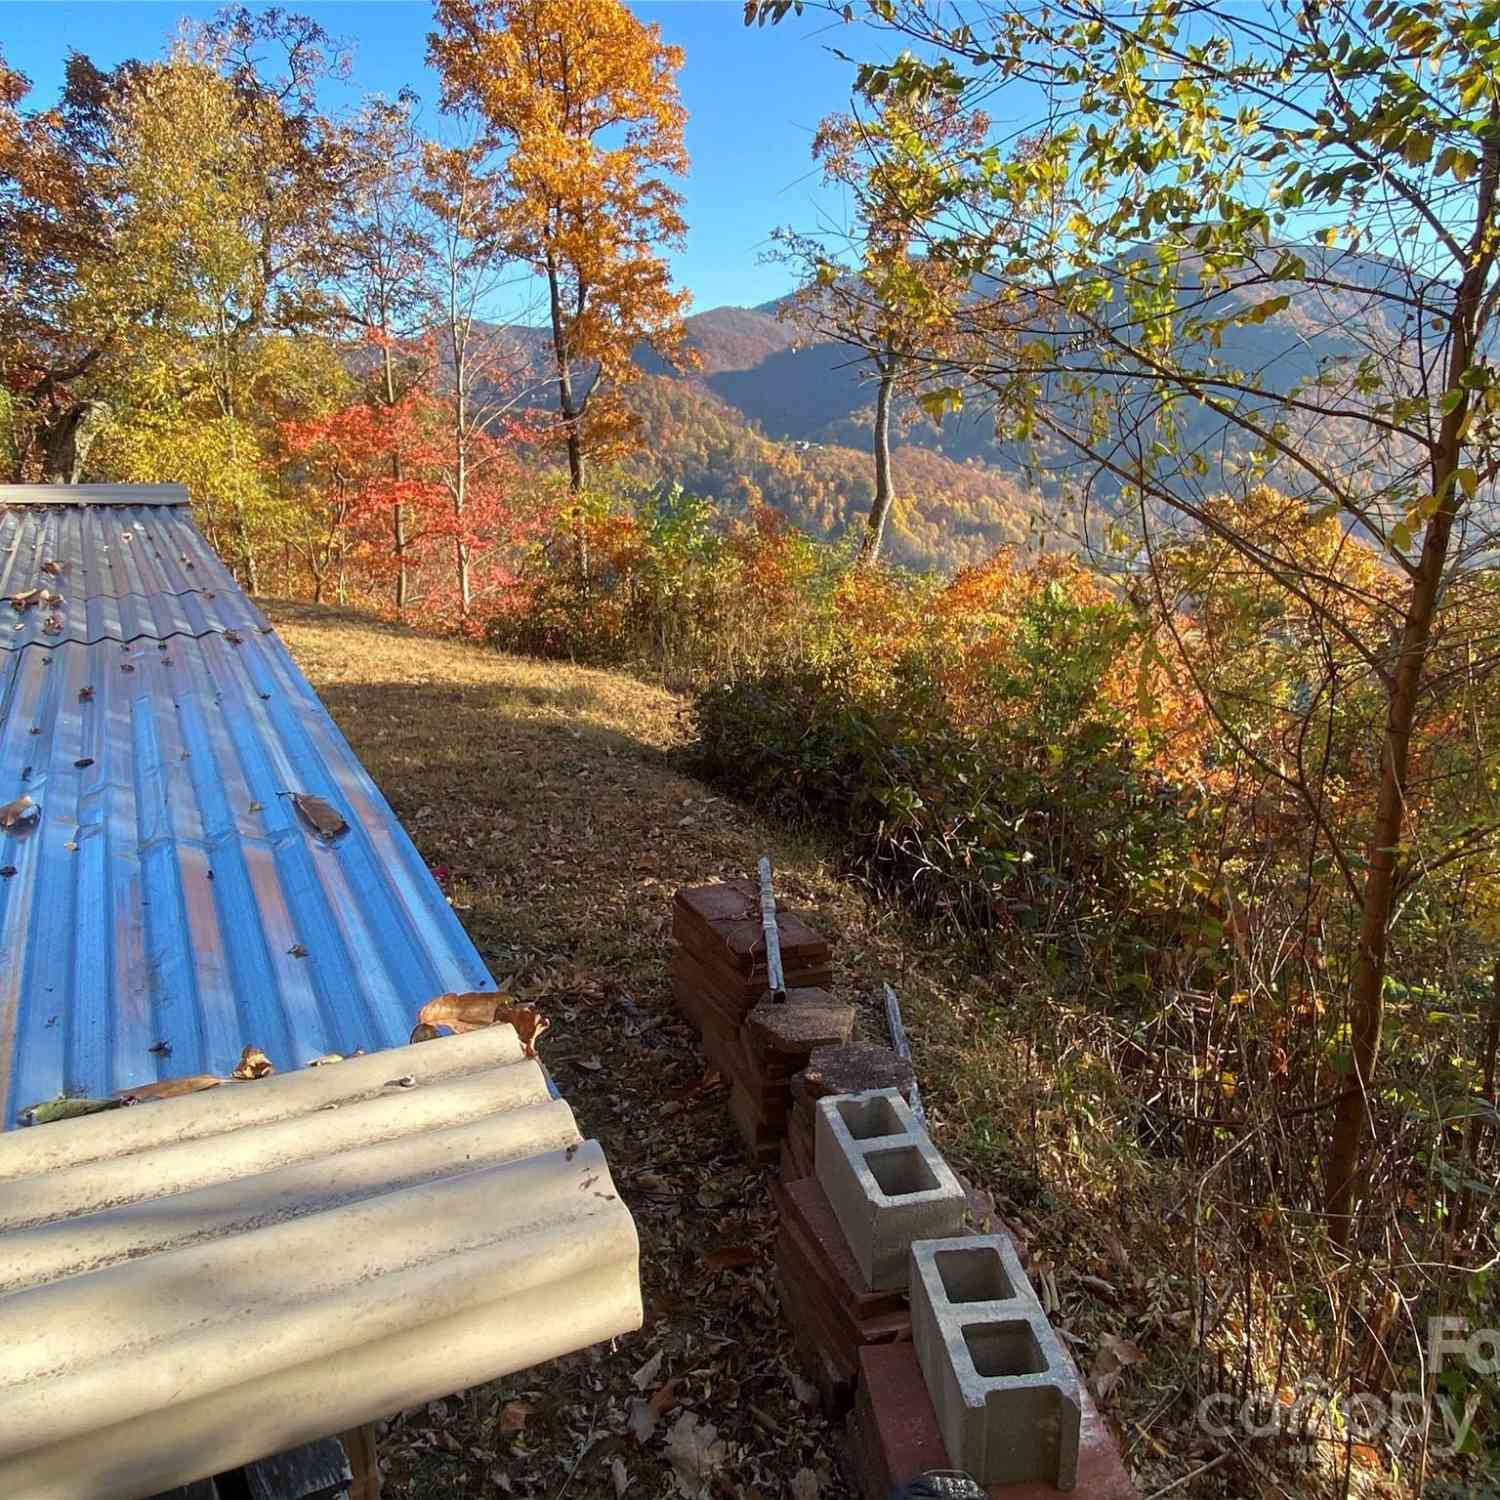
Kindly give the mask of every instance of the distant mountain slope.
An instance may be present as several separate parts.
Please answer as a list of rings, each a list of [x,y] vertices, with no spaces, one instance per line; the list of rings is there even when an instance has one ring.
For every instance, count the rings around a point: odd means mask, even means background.
[[[688,491],[710,497],[732,512],[765,502],[812,535],[830,539],[861,533],[873,494],[872,464],[867,450],[769,437],[700,380],[648,374],[632,389],[631,402],[641,420],[642,451],[630,466],[644,478],[680,484]],[[1039,495],[999,472],[979,465],[963,465],[921,447],[899,446],[892,457],[899,499],[888,530],[888,558],[909,567],[950,569],[983,560],[1004,544],[1029,542],[1067,546],[1067,539]]]
[[[699,352],[700,368],[680,377],[715,394],[768,439],[821,443],[865,451],[872,423],[873,386],[857,352],[833,342],[798,343],[796,326],[776,316],[784,304],[775,301],[756,308],[716,308],[688,319],[689,343]],[[1395,351],[1401,331],[1387,325],[1391,302],[1371,294],[1390,287],[1397,270],[1379,256],[1295,246],[1314,273],[1329,271],[1344,289],[1322,290],[1295,282],[1283,283],[1292,294],[1291,305],[1261,322],[1227,327],[1217,348],[1200,352],[1224,368],[1254,373],[1274,367],[1274,385],[1281,391],[1342,359],[1351,365],[1373,348]],[[975,463],[997,471],[996,483],[1002,490],[1037,489],[1049,505],[1078,471],[1073,454],[1026,453],[997,435],[989,413],[971,410],[936,426],[909,405],[901,415],[900,441],[907,449],[928,449],[969,467]],[[1209,484],[1232,479],[1249,445],[1212,411],[1185,408],[1183,442],[1202,451],[1211,465]],[[1353,457],[1361,436],[1348,425],[1313,419],[1300,426],[1297,437],[1305,452],[1339,462],[1365,463],[1369,456]],[[1219,311],[1270,296],[1270,288],[1223,292]],[[921,510],[940,497],[918,492],[912,498]],[[1182,295],[1197,297],[1190,275]]]

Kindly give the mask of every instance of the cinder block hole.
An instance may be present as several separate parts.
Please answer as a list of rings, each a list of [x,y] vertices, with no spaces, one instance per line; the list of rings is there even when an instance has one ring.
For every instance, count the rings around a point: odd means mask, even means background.
[[[863,1140],[904,1133],[906,1127],[889,1099],[877,1096],[862,1100],[853,1098],[837,1101],[835,1106],[854,1140]]]
[[[873,1152],[866,1156],[865,1160],[881,1191],[889,1198],[932,1191],[939,1187],[938,1180],[917,1147],[909,1146]]]
[[[971,1325],[963,1329],[964,1339],[976,1371],[982,1378],[991,1378],[1043,1373],[1046,1368],[1046,1361],[1030,1325],[1023,1321]]]
[[[999,1254],[992,1247],[937,1252],[933,1258],[949,1303],[1007,1300],[1016,1295]]]

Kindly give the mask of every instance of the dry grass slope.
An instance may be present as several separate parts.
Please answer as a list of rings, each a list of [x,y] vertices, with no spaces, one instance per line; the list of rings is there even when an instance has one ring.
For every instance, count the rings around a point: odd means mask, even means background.
[[[1183,1478],[1173,1495],[1287,1493],[1222,1463],[1193,1479],[1212,1452],[1184,1412],[1183,1319],[1191,1318],[1181,1186],[1143,1169],[1089,1040],[1089,1017],[1027,999],[1024,968],[974,975],[963,955],[925,946],[839,874],[817,846],[773,828],[674,769],[671,755],[685,737],[680,699],[618,674],[509,657],[331,609],[281,604],[270,609],[285,640],[441,880],[495,975],[553,1020],[543,1054],[586,1134],[599,1137],[641,1232],[646,1325],[637,1336],[400,1416],[382,1439],[389,1495],[399,1500],[508,1495],[613,1500],[626,1480],[636,1496],[692,1493],[690,1446],[670,1439],[685,1414],[715,1428],[702,1493],[739,1500],[845,1496],[836,1461],[838,1434],[802,1403],[772,1281],[772,1219],[765,1180],[740,1157],[718,1086],[671,1006],[666,976],[673,889],[747,871],[760,851],[772,853],[781,892],[835,941],[840,995],[860,1005],[863,1033],[884,1040],[876,993],[883,978],[899,986],[935,1135],[952,1162],[990,1190],[1029,1242],[1034,1275],[1056,1293],[1055,1321],[1087,1370],[1108,1334],[1131,1340],[1142,1350],[1106,1401],[1144,1495]],[[1071,1057],[1067,1074],[1039,1064],[1039,1030]]]

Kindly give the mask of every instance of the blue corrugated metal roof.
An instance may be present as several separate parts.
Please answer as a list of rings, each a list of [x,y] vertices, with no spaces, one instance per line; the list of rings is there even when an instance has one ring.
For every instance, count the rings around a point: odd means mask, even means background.
[[[0,512],[7,594],[45,583],[64,595],[67,631],[0,652],[0,804],[26,791],[41,808],[33,824],[0,835],[0,913],[0,1082],[7,1127],[23,1108],[61,1093],[101,1095],[158,1078],[230,1070],[247,1043],[262,1047],[279,1069],[298,1068],[319,1054],[404,1043],[422,1002],[443,991],[494,988],[491,976],[396,818],[288,653],[204,542],[184,508],[25,507]],[[331,841],[320,838],[296,812],[290,794],[312,793],[336,805],[350,826]],[[65,565],[58,577],[37,571],[49,559]]]
[[[186,507],[93,505],[43,506],[31,504],[0,511],[0,594],[7,600],[44,590],[63,598],[60,604],[36,602],[22,609],[0,607],[0,648],[17,650],[30,645],[200,635],[217,630],[262,631],[268,624],[196,528]]]

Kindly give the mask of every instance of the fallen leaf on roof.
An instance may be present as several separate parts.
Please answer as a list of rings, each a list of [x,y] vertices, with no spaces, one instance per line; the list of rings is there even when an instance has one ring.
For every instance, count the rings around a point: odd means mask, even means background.
[[[335,1052],[330,1052],[311,1059],[305,1066],[310,1067],[321,1067],[344,1061],[343,1055]]]
[[[533,1007],[526,1005],[500,1005],[495,1010],[494,1019],[496,1023],[509,1024],[515,1029],[525,1057],[537,1058],[537,1043],[550,1027],[550,1020]]]
[[[239,1062],[230,1075],[236,1080],[247,1081],[271,1075],[275,1070],[273,1065],[262,1049],[253,1045],[246,1045],[242,1051]]]
[[[61,577],[66,570],[66,565],[54,560],[47,560],[42,563],[40,571],[50,576]]]
[[[410,1074],[387,1080],[385,1087],[395,1087],[407,1089],[416,1087],[416,1078]]]
[[[287,951],[290,956],[300,959],[308,956],[308,951],[306,947],[300,943],[294,943]]]
[[[422,1006],[417,1017],[418,1024],[447,1025],[456,1032],[463,1033],[495,1024],[497,1009],[512,997],[492,992],[448,992],[432,999]]]
[[[64,597],[59,593],[49,588],[43,587],[37,591],[38,603],[50,607],[61,607],[64,603]]]
[[[54,612],[49,614],[44,621],[43,626],[44,633],[51,634],[58,634],[63,630],[64,624],[62,616]]]
[[[80,688],[78,697],[80,702],[86,702],[91,701],[94,697],[94,689],[91,685]]]
[[[40,808],[29,794],[24,793],[0,807],[0,829],[11,829],[35,821],[39,815]]]
[[[30,590],[19,592],[11,596],[10,601],[12,607],[18,611],[24,611],[35,606],[39,602],[41,590],[36,588]]]
[[[229,643],[235,645],[241,644],[243,639],[239,632],[233,629],[226,629],[224,632],[224,639]]]
[[[13,865],[7,865],[0,868],[0,878],[8,879],[14,877],[17,873],[17,868]]]
[[[148,1047],[148,1052],[154,1055],[167,1056],[171,1054],[172,1050],[171,1044],[165,1040],[159,1040]]]
[[[39,1125],[65,1119],[77,1118],[119,1107],[126,1101],[119,1098],[62,1097],[20,1110],[18,1118],[23,1125]]]
[[[703,1423],[693,1411],[684,1411],[668,1431],[666,1442],[666,1453],[673,1470],[678,1494],[689,1500],[699,1500],[710,1495],[715,1475],[727,1458],[727,1444],[718,1437],[717,1429],[712,1423]]]
[[[312,794],[294,793],[291,797],[295,807],[308,824],[323,838],[332,839],[348,827],[347,822],[335,807],[325,799]]]
[[[426,1022],[420,1022],[413,1027],[408,1040],[411,1045],[437,1039],[442,1035],[438,1027]]]
[[[218,1086],[226,1081],[222,1076],[205,1074],[169,1079],[120,1090],[115,1096],[121,1104],[130,1105],[184,1096]]]

